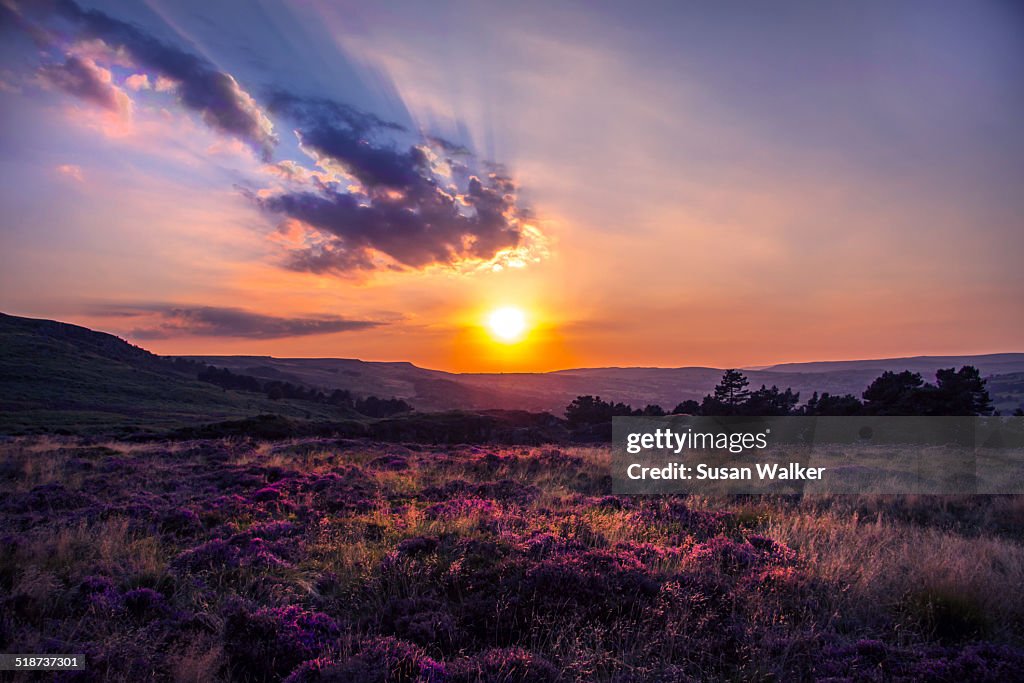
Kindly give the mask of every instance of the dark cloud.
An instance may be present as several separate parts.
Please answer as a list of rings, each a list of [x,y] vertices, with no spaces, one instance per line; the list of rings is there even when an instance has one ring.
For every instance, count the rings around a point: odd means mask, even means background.
[[[41,78],[51,85],[77,97],[91,102],[111,111],[122,112],[128,107],[129,101],[125,94],[110,82],[109,75],[90,60],[70,55],[64,63],[44,66],[40,71]]]
[[[260,314],[237,308],[203,306],[199,307],[176,306],[167,304],[151,304],[138,306],[104,308],[99,311],[103,316],[145,319],[144,323],[129,332],[129,336],[138,339],[160,339],[184,336],[201,336],[258,339],[274,339],[325,334],[374,328],[385,324],[377,321],[353,320],[337,316],[299,317],[279,317]]]
[[[437,136],[428,136],[427,140],[434,146],[444,151],[445,153],[457,156],[464,155],[470,155],[471,151],[465,146],[451,141],[445,138]]]
[[[369,189],[386,188],[406,190],[423,186],[427,170],[427,160],[419,149],[412,147],[402,150],[375,141],[375,137],[383,132],[404,132],[405,128],[398,124],[386,121],[374,115],[359,111],[347,105],[320,98],[302,98],[286,93],[277,92],[272,96],[271,107],[273,111],[289,116],[300,124],[299,133],[303,146],[318,155],[341,163],[357,179]]]
[[[388,121],[370,113],[359,110],[349,105],[325,98],[299,96],[285,90],[274,90],[269,95],[269,110],[288,116],[295,120],[309,124],[324,121],[331,121],[336,125],[343,125],[362,135],[370,134],[376,131],[407,131],[405,127],[395,122]]]
[[[507,175],[491,170],[477,174],[468,173],[467,150],[447,141],[425,137],[402,146],[387,137],[404,128],[336,103],[277,95],[274,109],[295,119],[302,146],[324,166],[341,168],[359,184],[357,191],[326,183],[310,190],[286,192],[255,199],[265,211],[289,217],[315,229],[319,239],[308,249],[292,254],[291,268],[317,272],[340,271],[378,267],[373,251],[386,255],[403,267],[420,268],[433,264],[454,264],[466,258],[488,259],[520,244],[522,210],[517,204],[515,183]],[[444,166],[464,169],[461,188],[453,174],[445,176]],[[443,158],[446,153],[459,154],[461,161]]]
[[[393,200],[380,199],[365,205],[354,195],[327,189],[320,192],[288,193],[257,200],[263,209],[296,219],[328,236],[328,242],[293,260],[293,267],[321,272],[373,266],[374,261],[366,254],[371,249],[385,254],[404,266],[419,268],[432,264],[452,264],[461,259],[471,257],[485,259],[493,257],[499,250],[517,246],[520,236],[518,228],[508,222],[497,208],[508,203],[497,199],[481,184],[477,191],[480,197],[469,196],[468,200],[478,208],[476,214],[462,215],[452,198],[437,192],[423,196],[398,198]]]
[[[277,165],[286,176],[282,187],[246,188],[247,195],[266,213],[298,224],[281,243],[288,251],[285,265],[294,270],[321,273],[415,268],[504,258],[539,233],[523,224],[528,214],[519,202],[517,185],[503,169],[481,162],[462,144],[421,132],[326,98],[302,96],[278,89],[266,95],[267,110],[293,126],[303,150],[321,169],[314,173],[288,173],[289,165]],[[186,108],[197,112],[211,127],[247,142],[268,159],[275,142],[270,121],[251,96],[240,88],[233,78],[199,56],[162,41],[140,27],[66,0],[50,0],[46,6],[58,8],[44,12],[53,41],[51,56],[59,50],[65,63],[43,67],[39,75],[55,86],[108,109],[132,103],[100,65],[137,70],[152,78],[160,91],[169,85]]]
[[[70,0],[61,0],[56,4],[61,15],[70,20],[80,33],[79,37],[98,39],[115,49],[121,49],[139,66],[176,82],[176,93],[184,106],[199,113],[206,123],[217,130],[242,139],[258,151],[265,159],[269,159],[275,141],[268,121],[254,101],[238,84],[232,76],[217,69],[205,59],[163,42],[136,26],[113,18],[98,10],[83,9]]]

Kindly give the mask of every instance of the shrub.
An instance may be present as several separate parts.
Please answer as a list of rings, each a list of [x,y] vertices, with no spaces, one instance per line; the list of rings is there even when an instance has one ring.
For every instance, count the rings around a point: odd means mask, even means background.
[[[463,635],[453,615],[446,610],[443,602],[434,598],[419,597],[391,599],[385,606],[381,615],[381,628],[384,633],[391,634],[426,648],[431,648],[441,652],[449,651],[458,645]]]
[[[491,681],[507,683],[552,683],[560,678],[558,669],[546,659],[519,647],[492,649],[473,657],[462,660],[450,666],[449,671],[451,683],[475,683],[479,681]]]
[[[735,574],[744,572],[758,564],[761,560],[761,556],[751,544],[736,542],[724,537],[716,536],[708,541],[698,544],[691,550],[690,559],[699,566],[708,567],[727,574]]]
[[[162,531],[173,535],[182,536],[189,536],[201,531],[203,526],[198,514],[191,509],[187,508],[174,508],[161,515],[159,524]]]
[[[294,671],[287,679],[289,683],[442,683],[447,680],[443,665],[430,658],[419,648],[409,643],[390,637],[364,639],[359,645],[356,654],[341,660],[317,660],[305,663]]]
[[[924,588],[908,597],[905,605],[906,611],[920,629],[930,636],[936,638],[941,642],[958,642],[983,635],[989,629],[989,621],[982,604],[971,596],[956,589],[932,586]]]
[[[368,463],[368,467],[378,470],[387,471],[403,471],[411,469],[407,458],[400,456],[389,455],[379,457],[372,460]]]
[[[171,610],[162,594],[150,588],[139,588],[126,592],[121,599],[128,616],[139,621],[147,621],[167,616]]]
[[[404,555],[412,557],[432,553],[438,546],[438,540],[433,537],[427,537],[419,536],[402,540],[397,546],[396,550],[400,555]]]
[[[318,657],[335,644],[341,633],[339,625],[326,614],[308,611],[294,605],[280,608],[263,608],[250,612],[241,604],[229,606],[224,625],[224,644],[232,677],[258,681],[278,680],[287,675],[302,662]]]
[[[214,539],[181,553],[170,563],[175,569],[193,572],[225,572],[249,567],[265,569],[290,566],[289,562],[281,557],[282,547],[279,543],[270,542],[258,537],[254,538],[246,534],[240,534],[228,539]]]
[[[591,550],[573,555],[566,555],[543,561],[527,569],[518,589],[519,607],[523,615],[570,612],[589,617],[602,617],[629,612],[658,594],[659,583],[648,575],[642,563],[632,553],[601,550]]]

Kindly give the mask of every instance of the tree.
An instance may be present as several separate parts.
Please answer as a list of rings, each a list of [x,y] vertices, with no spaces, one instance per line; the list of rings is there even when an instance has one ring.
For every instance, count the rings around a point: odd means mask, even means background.
[[[736,408],[743,403],[749,398],[750,393],[746,388],[749,384],[748,380],[740,371],[733,369],[729,369],[724,372],[721,382],[714,388],[714,397],[726,405]]]
[[[356,400],[354,404],[354,409],[358,412],[369,417],[374,417],[381,418],[412,411],[412,406],[403,400],[396,398],[384,399],[372,395]]]
[[[824,392],[820,396],[815,392],[801,410],[801,414],[812,416],[848,416],[860,414],[863,410],[863,405],[861,401],[850,393],[840,396]]]
[[[953,368],[937,370],[937,385],[923,382],[920,374],[907,371],[899,373],[887,371],[871,383],[863,395],[865,400],[864,413],[875,415],[913,415],[958,416],[988,415],[992,413],[992,402],[985,385],[985,381],[977,369],[971,366],[964,366],[958,371]]]
[[[696,415],[700,414],[701,406],[699,402],[691,399],[679,403],[671,412],[671,414],[681,414]]]
[[[664,410],[660,405],[654,404],[649,404],[640,412],[644,416],[648,416],[659,417],[667,415]]]
[[[746,415],[759,416],[782,416],[791,414],[799,401],[799,392],[795,393],[789,388],[781,392],[775,384],[769,389],[763,384],[760,389],[751,392],[748,398],[741,407],[741,412]]]
[[[978,369],[972,366],[963,366],[958,372],[953,368],[937,370],[937,385],[932,392],[934,399],[929,413],[939,415],[959,415],[970,416],[991,414],[993,408],[991,399],[986,387],[986,382],[980,375]]]
[[[741,406],[749,399],[750,393],[746,388],[750,382],[742,373],[734,369],[729,369],[724,372],[721,380],[714,390],[713,395],[705,396],[701,405],[701,415],[735,415],[741,413]]]
[[[864,409],[867,414],[876,415],[920,415],[924,413],[921,389],[925,386],[921,374],[908,371],[899,372],[886,371],[869,385],[862,395],[865,401]]]
[[[225,368],[218,368],[211,366],[204,366],[197,374],[197,380],[210,383],[225,389],[259,392],[263,389],[260,381],[254,377],[236,374]]]
[[[353,396],[349,390],[335,389],[327,399],[327,402],[335,406],[348,407],[353,407],[354,403]]]
[[[565,409],[565,416],[570,427],[575,427],[587,424],[591,424],[597,421],[600,410],[599,406],[603,403],[599,397],[588,395],[576,397]]]
[[[610,423],[613,416],[621,416],[640,415],[642,411],[634,412],[630,406],[623,403],[613,403],[604,401],[598,396],[586,395],[577,397],[565,408],[565,415],[570,428],[603,423]]]

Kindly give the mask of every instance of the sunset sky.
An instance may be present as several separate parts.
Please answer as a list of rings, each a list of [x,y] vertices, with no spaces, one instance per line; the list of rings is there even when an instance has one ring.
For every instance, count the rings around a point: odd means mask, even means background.
[[[1014,2],[529,2],[217,2],[188,0],[0,2],[0,311],[84,324],[165,354],[246,354],[398,360],[453,371],[536,371],[589,366],[746,366],[792,361],[1024,350],[1024,8]],[[486,326],[494,310],[520,310],[528,330],[504,340]]]

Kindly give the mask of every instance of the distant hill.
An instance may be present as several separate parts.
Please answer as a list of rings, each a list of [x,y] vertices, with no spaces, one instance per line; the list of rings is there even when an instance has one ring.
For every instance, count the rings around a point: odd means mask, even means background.
[[[1024,353],[1001,353],[966,356],[922,356],[865,360],[828,361],[780,364],[759,368],[766,371],[792,373],[812,373],[868,370],[874,372],[911,370],[930,377],[939,369],[968,364],[977,367],[982,374],[986,376],[1024,372]]]
[[[591,394],[641,407],[652,402],[668,409],[687,399],[698,400],[711,391],[720,378],[724,369],[703,367],[659,368],[582,368],[543,373],[450,373],[420,368],[408,363],[378,363],[347,359],[283,359],[268,357],[196,357],[208,364],[266,378],[275,378],[320,387],[403,398],[421,411],[499,408],[551,412],[558,416],[575,396]],[[789,364],[745,372],[754,388],[762,384],[793,388],[805,401],[814,391],[860,395],[870,382],[884,371],[909,369],[922,373],[926,380],[934,381],[935,369],[974,364],[987,378],[997,408],[1008,413],[1024,401],[1024,387],[1019,376],[1024,370],[1024,354],[998,354],[988,356],[930,357],[825,363]]]
[[[196,380],[196,373],[112,335],[69,324],[0,314],[0,434],[59,428],[80,432],[116,428],[126,432],[156,431],[271,414],[297,420],[330,421],[355,417],[343,408],[297,400],[271,400],[261,393],[227,390]],[[717,384],[723,369],[703,367],[657,368],[584,368],[545,373],[451,373],[421,368],[406,362],[369,362],[351,359],[296,359],[249,356],[205,356],[192,359],[266,380],[279,380],[324,390],[345,389],[356,395],[403,398],[421,412],[500,409],[560,414],[575,396],[591,394],[641,407],[652,402],[669,410],[682,400],[701,398]],[[763,384],[794,388],[805,401],[814,391],[859,394],[884,369],[918,371],[931,381],[937,368],[974,365],[986,376],[997,408],[1007,413],[1024,402],[1024,354],[981,355],[785,364],[745,372],[754,388]]]
[[[132,345],[112,335],[69,324],[0,314],[0,433],[16,433],[57,428],[75,432],[109,431],[113,426],[127,433],[186,426],[200,423],[273,413],[299,419],[339,418],[338,410],[329,406],[318,406],[303,402],[273,401],[260,394],[229,391],[196,380],[194,374],[179,371],[166,359]]]

